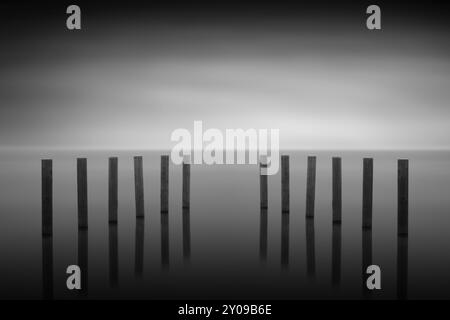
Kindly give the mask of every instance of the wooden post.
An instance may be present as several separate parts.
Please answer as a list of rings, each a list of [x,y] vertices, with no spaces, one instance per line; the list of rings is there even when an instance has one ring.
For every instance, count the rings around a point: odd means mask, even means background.
[[[82,229],[88,227],[88,195],[87,172],[87,158],[77,158],[77,183],[78,205],[78,228]]]
[[[110,223],[109,226],[109,282],[111,287],[116,287],[118,284],[118,276],[119,270],[118,272],[119,265],[118,260],[118,227],[117,223]]]
[[[52,171],[52,159],[44,159],[41,164],[42,166],[42,191],[42,235],[47,236],[51,236],[52,234],[53,218],[52,220],[53,210],[53,194]]]
[[[282,195],[282,212],[288,213],[290,209],[290,205],[289,186],[289,156],[285,155],[284,155],[282,156],[281,157],[281,173]]]
[[[186,209],[191,207],[190,206],[190,164],[188,163],[184,163],[183,161],[182,173],[183,177],[182,188],[182,208]]]
[[[289,263],[289,213],[285,212],[282,213],[281,230],[281,264],[283,267],[287,267]]]
[[[314,219],[312,218],[307,218],[306,221],[306,253],[307,271],[307,275],[310,277],[314,277],[315,273],[315,232]]]
[[[408,160],[404,159],[399,159],[398,162],[398,235],[408,235]]]
[[[160,211],[163,212],[167,213],[168,212],[169,204],[169,157],[168,155],[164,155],[162,156],[161,157],[161,183],[160,204]]]
[[[267,250],[268,230],[268,218],[267,209],[265,209],[261,208],[260,213],[260,260],[264,262],[267,260]]]
[[[341,223],[342,201],[342,185],[341,162],[341,157],[333,157],[332,160],[332,194],[333,192],[332,199],[333,219],[333,223]]]
[[[182,222],[183,244],[183,257],[185,262],[189,261],[190,260],[191,250],[191,245],[190,224],[190,210],[187,208],[183,208],[182,211]]]
[[[134,167],[135,189],[135,200],[136,218],[144,218],[145,214],[144,213],[144,192],[143,169],[143,161],[142,156],[135,156],[134,159]]]
[[[363,198],[362,223],[362,227],[370,229],[372,226],[372,210],[373,188],[373,158],[363,158]]]
[[[314,216],[315,202],[315,193],[316,171],[316,157],[314,156],[308,156],[307,163],[307,180],[306,203],[306,217],[311,218],[315,217]]]
[[[110,157],[109,160],[109,223],[117,223],[118,217],[117,211],[118,211],[118,157]]]
[[[281,237],[281,262],[282,266],[287,267],[289,263],[289,218],[290,202],[289,189],[290,185],[289,180],[289,156],[283,155],[281,158],[281,167],[282,201],[282,214]]]
[[[408,169],[408,159],[398,159],[398,222],[397,257],[397,291],[398,299],[407,299],[408,281],[408,183],[409,185],[408,176],[409,174]]]
[[[80,293],[84,295],[88,294],[88,230],[85,228],[79,228],[78,233],[78,265],[81,270],[81,288]]]
[[[138,276],[142,276],[143,272],[144,250],[144,238],[145,222],[143,216],[141,217],[137,217],[136,221],[135,232],[135,275]]]
[[[268,207],[268,178],[267,174],[262,174],[267,172],[267,164],[265,163],[260,162],[260,208],[263,209],[267,209]]]

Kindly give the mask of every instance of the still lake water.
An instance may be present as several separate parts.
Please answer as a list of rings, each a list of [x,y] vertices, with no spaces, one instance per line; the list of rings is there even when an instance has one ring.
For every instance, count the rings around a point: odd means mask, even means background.
[[[269,206],[267,213],[267,233],[262,236],[259,191],[259,168],[255,165],[192,165],[191,170],[191,207],[189,213],[189,225],[185,224],[183,238],[183,213],[181,205],[182,167],[169,164],[168,264],[162,264],[162,245],[160,203],[160,152],[88,152],[68,151],[62,152],[0,151],[0,299],[41,299],[43,295],[43,243],[41,233],[41,158],[53,158],[53,299],[102,299],[106,298],[171,299],[241,299],[364,299],[431,298],[450,299],[450,152],[397,151],[393,152],[364,151],[324,152],[284,152],[290,155],[290,194],[289,235],[283,243],[289,259],[282,264],[281,174],[268,177]],[[366,250],[372,250],[372,263],[382,267],[381,290],[368,294],[362,290],[363,233],[361,228],[362,157],[374,157],[373,216],[372,234],[364,237]],[[404,240],[397,246],[397,158],[409,158],[409,234],[406,251]],[[88,157],[89,230],[79,236],[77,226],[76,157]],[[119,222],[116,230],[108,225],[108,156],[119,156]],[[78,244],[87,243],[88,277],[84,294],[66,290],[66,267],[78,262]],[[342,156],[342,225],[333,229],[331,203],[331,156]],[[307,225],[305,218],[306,171],[307,155],[317,155],[316,192],[315,223]],[[144,159],[145,222],[135,222],[133,155],[142,155]],[[267,253],[261,252],[261,240],[267,239]],[[188,230],[190,234],[190,254],[186,251]]]

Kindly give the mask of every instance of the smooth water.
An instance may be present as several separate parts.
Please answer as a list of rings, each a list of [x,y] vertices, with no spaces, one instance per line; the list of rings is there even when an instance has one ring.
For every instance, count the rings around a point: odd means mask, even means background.
[[[105,298],[174,299],[218,298],[231,299],[283,299],[343,298],[347,299],[450,298],[450,157],[450,152],[376,152],[336,152],[284,152],[290,155],[290,215],[282,221],[280,173],[268,178],[269,207],[266,213],[259,211],[259,168],[255,165],[192,165],[191,170],[191,209],[183,213],[181,204],[182,166],[169,165],[169,210],[167,221],[160,213],[160,152],[89,152],[69,151],[61,152],[1,151],[0,156],[0,254],[0,298],[101,299]],[[43,158],[53,158],[53,250],[49,249],[49,241],[41,237],[41,162]],[[397,158],[409,158],[409,238],[397,239]],[[77,233],[77,208],[76,157],[88,157],[88,189],[89,231]],[[374,157],[373,226],[371,233],[362,231],[362,157]],[[108,225],[108,156],[119,156],[119,219],[117,227]],[[332,226],[331,156],[342,156],[342,225]],[[135,221],[133,158],[134,154],[144,156],[145,221]],[[313,223],[305,221],[306,171],[307,155],[317,155],[315,219]],[[381,266],[381,290],[369,293],[363,290],[362,270],[363,246],[367,255],[372,255],[372,263]],[[87,265],[87,284],[83,281],[83,293],[66,289],[66,266],[78,263],[79,255],[81,265]],[[53,292],[43,292],[43,284],[49,278],[43,279],[43,250],[53,255]],[[264,221],[264,214],[267,214],[267,233]]]

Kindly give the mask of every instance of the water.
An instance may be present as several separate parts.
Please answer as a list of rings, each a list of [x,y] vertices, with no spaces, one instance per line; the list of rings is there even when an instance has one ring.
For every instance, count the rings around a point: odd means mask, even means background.
[[[191,207],[189,212],[181,210],[182,167],[169,164],[169,212],[166,218],[160,214],[160,152],[88,152],[68,151],[64,152],[2,151],[0,155],[0,253],[0,298],[43,299],[43,243],[41,233],[41,158],[53,158],[54,207],[53,216],[53,299],[99,299],[103,298],[176,299],[216,298],[231,299],[345,299],[450,298],[450,261],[449,257],[450,247],[450,152],[362,152],[286,152],[290,157],[290,215],[282,219],[281,210],[281,174],[268,177],[269,208],[266,213],[259,210],[259,168],[254,165],[192,165],[191,170]],[[409,158],[409,239],[397,239],[397,158]],[[88,157],[88,188],[89,230],[78,234],[77,211],[76,157]],[[372,233],[362,232],[362,157],[374,157],[373,226]],[[108,225],[108,156],[119,156],[119,221],[117,227]],[[331,193],[331,156],[342,156],[342,226],[332,226]],[[143,155],[144,162],[145,220],[135,221],[133,155]],[[307,157],[311,154],[317,155],[315,222],[305,221],[306,176]],[[66,266],[77,263],[80,256],[80,265],[88,264],[87,288],[82,294],[66,289]],[[381,266],[381,290],[367,294],[362,286],[363,245],[366,259],[374,264]]]

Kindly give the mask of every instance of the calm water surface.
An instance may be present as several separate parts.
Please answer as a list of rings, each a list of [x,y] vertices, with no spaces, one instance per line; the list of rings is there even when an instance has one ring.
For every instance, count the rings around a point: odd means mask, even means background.
[[[58,299],[91,299],[114,298],[170,299],[221,298],[286,299],[340,298],[351,299],[450,298],[450,152],[289,152],[291,209],[288,220],[281,217],[281,174],[268,177],[269,207],[267,212],[261,212],[259,206],[259,171],[256,165],[193,165],[191,169],[191,209],[184,213],[181,206],[182,176],[181,166],[169,165],[169,219],[160,219],[160,152],[86,152],[70,151],[62,152],[0,151],[0,158],[0,299],[16,298],[39,299],[49,296]],[[53,158],[54,195],[53,238],[53,292],[43,292],[43,269],[43,249],[49,251],[49,245],[41,238],[41,158]],[[409,158],[409,239],[397,239],[397,158]],[[363,234],[361,227],[362,157],[374,157],[373,230]],[[88,157],[89,230],[79,234],[77,228],[76,157]],[[342,223],[340,227],[331,225],[331,156],[342,156]],[[119,156],[119,221],[117,227],[108,225],[108,156]],[[316,209],[314,223],[305,220],[306,170],[307,155],[317,155]],[[133,155],[142,155],[144,159],[145,220],[135,221]],[[363,246],[365,252],[382,270],[382,290],[369,294],[362,287]],[[79,263],[88,275],[82,294],[66,289],[66,266]]]

